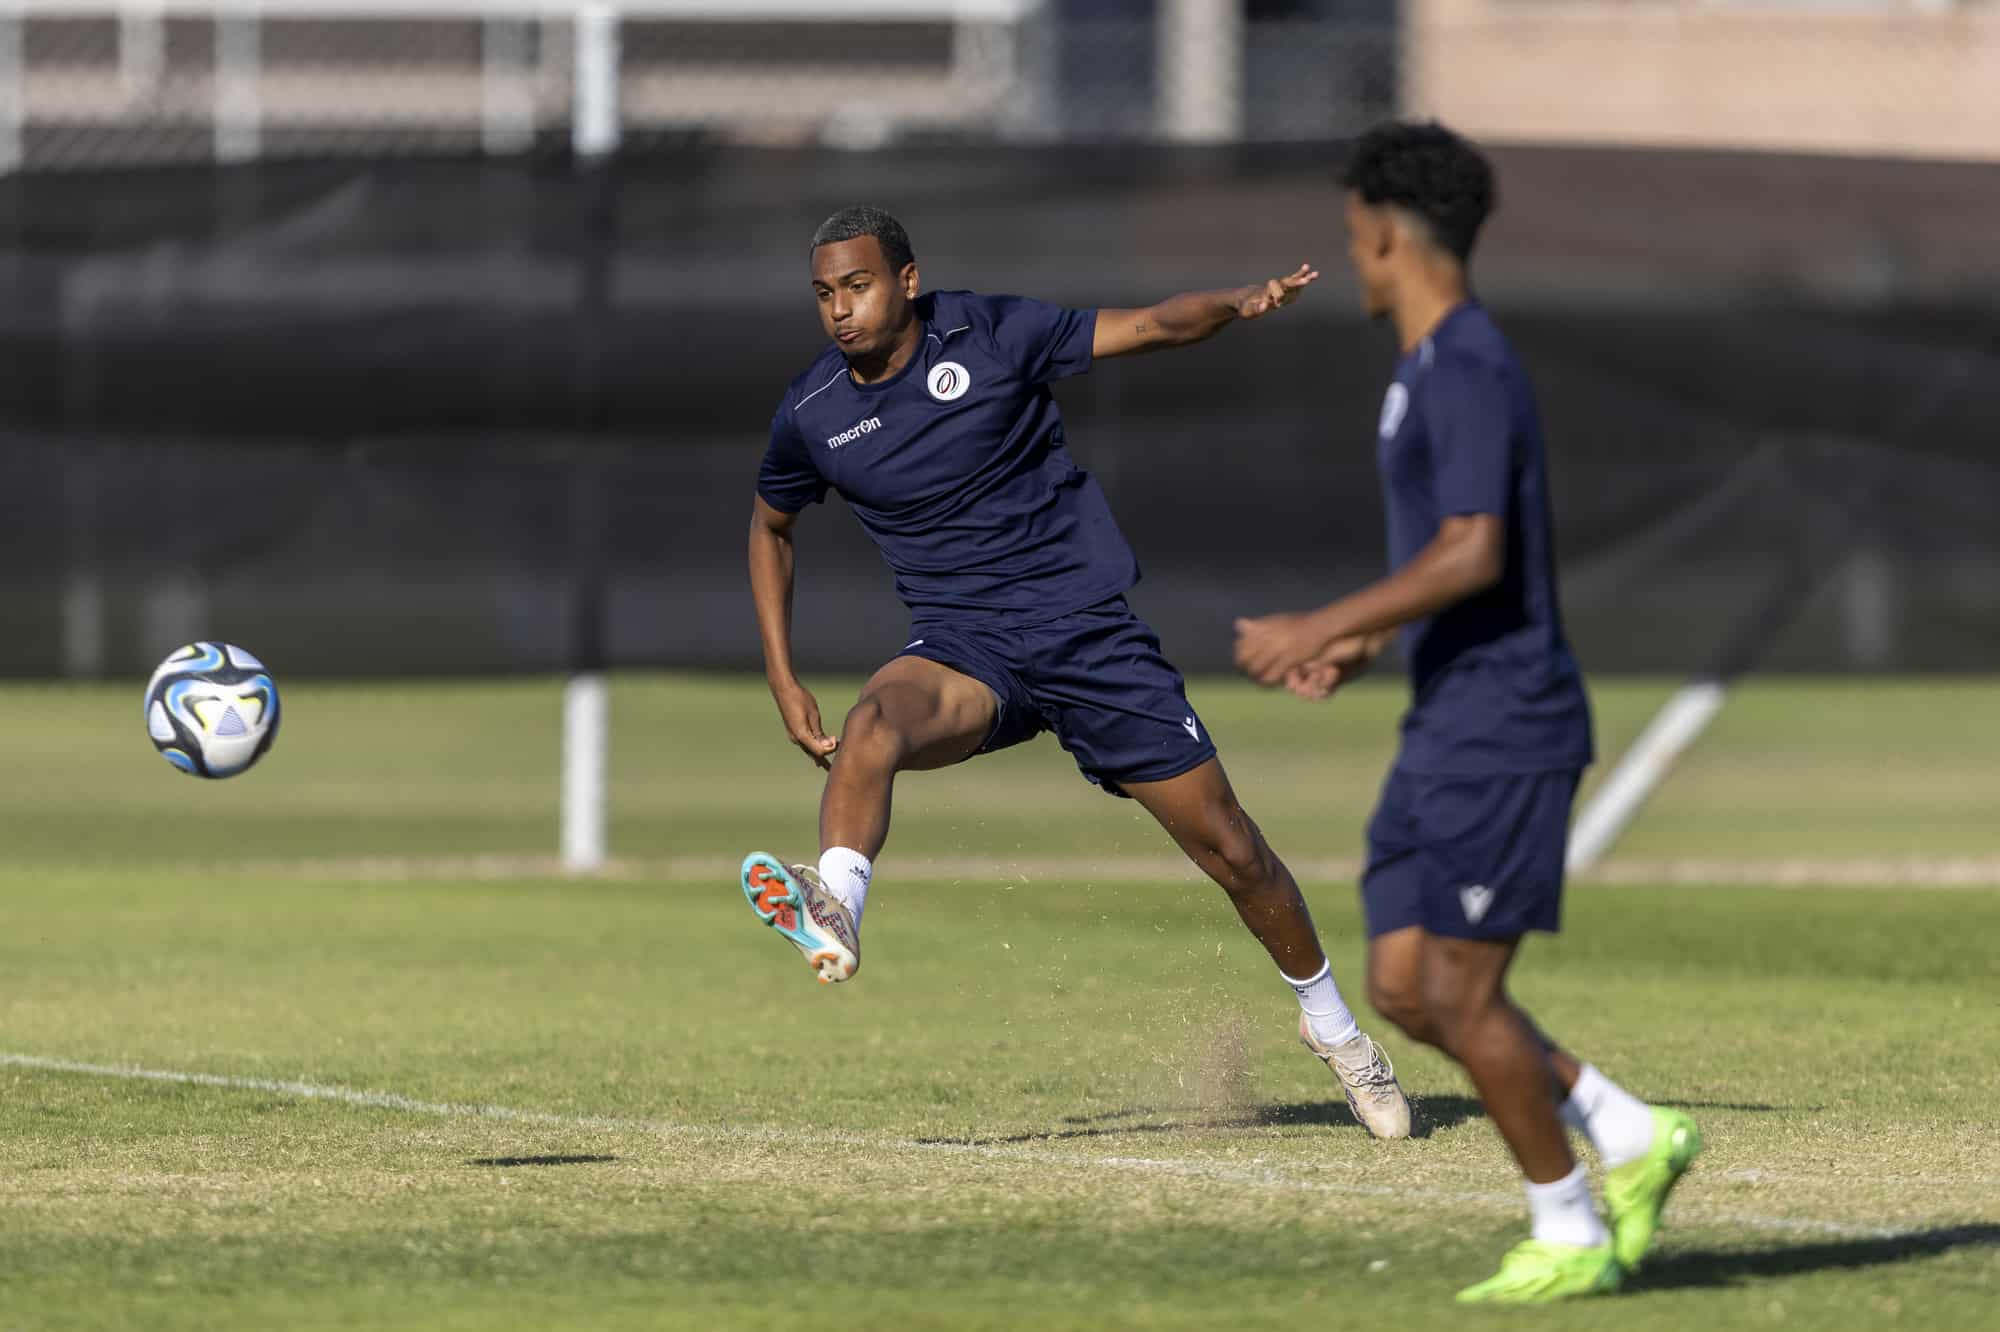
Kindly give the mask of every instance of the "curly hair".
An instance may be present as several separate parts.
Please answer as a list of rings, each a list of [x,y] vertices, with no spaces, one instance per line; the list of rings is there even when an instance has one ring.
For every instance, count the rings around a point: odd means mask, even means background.
[[[899,273],[915,259],[907,232],[899,221],[885,211],[868,205],[856,205],[839,210],[825,220],[813,234],[810,250],[816,250],[822,246],[870,236],[878,240],[892,276]]]
[[[1341,184],[1372,206],[1388,205],[1422,219],[1436,243],[1463,263],[1469,259],[1480,228],[1494,209],[1497,199],[1492,165],[1470,142],[1438,122],[1386,122],[1367,131],[1354,143],[1341,175]]]

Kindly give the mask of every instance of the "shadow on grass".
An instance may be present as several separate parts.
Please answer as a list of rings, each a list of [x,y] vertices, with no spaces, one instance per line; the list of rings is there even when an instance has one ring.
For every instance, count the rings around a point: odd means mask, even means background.
[[[478,1158],[470,1160],[468,1164],[473,1166],[495,1168],[538,1166],[556,1166],[615,1162],[618,1157],[607,1155],[540,1155],[529,1156]]]
[[[1954,1249],[2000,1247],[2000,1225],[1976,1224],[1924,1230],[1888,1236],[1824,1241],[1751,1250],[1714,1250],[1668,1251],[1650,1257],[1629,1288],[1639,1290],[1727,1287],[1757,1278],[1772,1278],[1887,1265],[1945,1253]]]
[[[1235,1112],[1192,1106],[1137,1105],[1102,1113],[1064,1116],[1061,1127],[992,1136],[918,1138],[925,1146],[1011,1145],[1133,1135],[1206,1132],[1303,1125],[1315,1125],[1343,1129],[1361,1128],[1342,1100],[1319,1100],[1262,1104]],[[1422,1139],[1486,1115],[1477,1098],[1456,1094],[1412,1096],[1412,1138]],[[1655,1104],[1690,1110],[1778,1113],[1815,1110],[1822,1107],[1707,1101],[1662,1101]]]
[[[1658,1100],[1648,1104],[1685,1110],[1712,1110],[1751,1113],[1817,1113],[1827,1109],[1824,1105],[1788,1106],[1759,1103],[1678,1100]]]
[[[1063,1127],[990,1136],[934,1137],[916,1139],[925,1146],[1012,1145],[1143,1134],[1170,1134],[1311,1125],[1359,1131],[1361,1127],[1343,1101],[1316,1100],[1262,1104],[1239,1111],[1216,1111],[1193,1107],[1136,1106],[1100,1114],[1066,1116]],[[1454,1095],[1412,1097],[1413,1137],[1423,1137],[1485,1114],[1475,1099]]]

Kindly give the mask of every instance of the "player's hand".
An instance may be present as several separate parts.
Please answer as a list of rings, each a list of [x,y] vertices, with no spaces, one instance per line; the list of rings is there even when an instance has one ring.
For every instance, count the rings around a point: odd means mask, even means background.
[[[1326,649],[1328,642],[1310,614],[1287,613],[1235,620],[1235,661],[1238,669],[1258,684],[1269,687],[1283,683],[1292,672],[1312,661]]]
[[[1303,701],[1318,702],[1328,700],[1344,680],[1343,668],[1335,665],[1310,662],[1294,668],[1285,675],[1283,685],[1292,694]]]
[[[1237,317],[1246,320],[1255,319],[1292,303],[1305,288],[1318,279],[1320,273],[1309,264],[1302,264],[1295,272],[1283,277],[1270,279],[1243,289],[1236,306]]]
[[[1283,681],[1285,688],[1295,696],[1305,701],[1315,702],[1327,700],[1340,687],[1366,672],[1380,650],[1380,642],[1375,636],[1355,635],[1334,640],[1314,658],[1288,672]]]
[[[772,691],[792,742],[823,770],[830,769],[830,759],[838,745],[838,740],[824,732],[817,702],[813,695],[801,685],[795,682],[785,685],[772,685]]]

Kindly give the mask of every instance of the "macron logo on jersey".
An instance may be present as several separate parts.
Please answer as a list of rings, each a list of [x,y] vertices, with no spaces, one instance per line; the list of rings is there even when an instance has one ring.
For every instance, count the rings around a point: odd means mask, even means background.
[[[842,433],[826,438],[826,445],[831,449],[837,449],[883,427],[880,417],[872,417],[861,421]]]

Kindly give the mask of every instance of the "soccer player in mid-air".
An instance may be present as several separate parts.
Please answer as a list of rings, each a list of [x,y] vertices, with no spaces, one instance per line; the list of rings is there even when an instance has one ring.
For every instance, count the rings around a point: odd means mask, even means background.
[[[1495,1277],[1460,1292],[1461,1302],[1536,1302],[1615,1289],[1649,1247],[1668,1193],[1701,1146],[1694,1121],[1677,1111],[1647,1106],[1549,1040],[1507,994],[1505,977],[1526,932],[1557,930],[1571,800],[1593,751],[1588,701],[1558,613],[1548,480],[1536,405],[1523,367],[1468,287],[1467,261],[1494,200],[1491,166],[1472,145],[1437,124],[1385,124],[1360,138],[1344,175],[1349,250],[1368,315],[1390,321],[1403,351],[1381,411],[1375,445],[1387,515],[1390,575],[1318,610],[1238,621],[1236,662],[1255,681],[1323,699],[1373,660],[1399,629],[1414,688],[1399,752],[1370,825],[1362,894],[1369,935],[1369,1000],[1411,1038],[1435,1046],[1463,1066],[1526,1177],[1533,1236],[1508,1253]],[[1606,1167],[1607,1230],[1565,1134],[1565,1122],[1587,1134]]]
[[[1335,1073],[1358,1120],[1378,1138],[1407,1136],[1409,1107],[1387,1061],[1344,1004],[1297,884],[1238,802],[1178,673],[1124,598],[1140,572],[1095,480],[1071,461],[1050,381],[1086,372],[1097,359],[1191,344],[1290,304],[1318,275],[1310,268],[1240,289],[1178,295],[1149,308],[1090,310],[956,290],[924,294],[906,230],[882,210],[859,206],[834,214],[816,231],[810,249],[811,286],[830,345],[787,389],[774,417],[750,521],[749,564],[769,683],[791,740],[825,770],[817,867],[750,854],[740,884],[757,916],[802,952],[822,982],[848,981],[860,964],[859,932],[874,865],[889,833],[892,787],[899,772],[945,767],[1052,731],[1090,781],[1140,803],[1224,892],[1300,999],[1300,1040]],[[824,732],[817,703],[795,674],[790,627],[796,521],[831,488],[841,495],[880,550],[913,617],[906,645],[865,684],[837,739]]]

